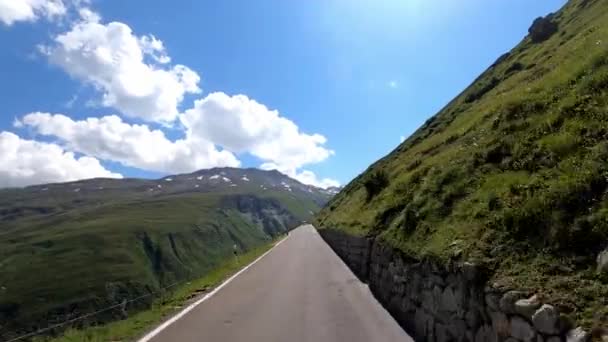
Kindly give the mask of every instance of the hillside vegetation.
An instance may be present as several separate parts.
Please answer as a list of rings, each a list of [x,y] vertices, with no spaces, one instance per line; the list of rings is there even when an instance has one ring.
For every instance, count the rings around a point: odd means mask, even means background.
[[[535,22],[526,38],[510,52],[502,56],[458,96],[392,152],[372,165],[348,185],[316,217],[318,227],[340,229],[356,235],[376,236],[414,257],[432,256],[447,260],[466,260],[485,265],[492,271],[494,283],[500,286],[530,289],[540,293],[574,319],[587,327],[602,320],[608,312],[608,275],[596,273],[596,257],[608,244],[608,0],[571,0],[559,11]]]
[[[144,295],[157,292],[171,284],[201,277],[233,257],[234,245],[240,254],[265,244],[308,219],[326,202],[330,195],[322,189],[304,185],[275,171],[232,169],[200,170],[192,174],[172,176],[157,180],[127,179],[123,180],[101,179],[0,190],[0,340],[38,329]],[[86,324],[122,318],[120,310],[111,310],[81,323]],[[147,307],[156,297],[151,295],[147,300],[129,306],[130,314]]]

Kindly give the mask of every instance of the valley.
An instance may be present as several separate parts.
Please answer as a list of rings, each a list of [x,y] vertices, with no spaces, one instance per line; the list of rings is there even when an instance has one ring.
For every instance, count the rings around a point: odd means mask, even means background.
[[[0,335],[4,338],[46,327],[133,298],[159,290],[174,283],[201,277],[233,256],[233,252],[243,253],[268,242],[311,218],[332,194],[326,190],[302,184],[276,171],[222,168],[200,171],[190,174],[169,176],[156,180],[124,179],[94,179],[68,183],[38,185],[25,188],[0,190],[0,321]],[[109,321],[120,318],[120,313],[114,310],[79,324]],[[146,308],[154,297],[129,309],[131,313]]]

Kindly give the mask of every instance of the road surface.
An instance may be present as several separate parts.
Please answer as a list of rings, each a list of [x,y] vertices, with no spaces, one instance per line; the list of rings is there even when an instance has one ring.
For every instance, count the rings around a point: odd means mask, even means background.
[[[253,342],[261,341],[324,342],[413,341],[375,299],[365,285],[361,283],[322,239],[312,226],[306,225],[292,231],[288,238],[258,262],[228,283],[216,293],[151,338],[149,342],[208,342],[215,341],[238,342],[242,341]]]

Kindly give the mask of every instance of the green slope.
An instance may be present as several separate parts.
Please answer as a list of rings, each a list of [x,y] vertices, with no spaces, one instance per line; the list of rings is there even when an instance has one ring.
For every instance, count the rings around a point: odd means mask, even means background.
[[[234,244],[242,253],[265,244],[311,217],[319,209],[323,196],[278,185],[272,188],[271,183],[296,182],[278,173],[255,170],[223,169],[222,173],[235,179],[246,171],[250,179],[235,186],[236,181],[205,182],[187,175],[173,176],[172,181],[122,180],[94,180],[17,189],[0,190],[0,340],[59,322],[159,290],[173,283],[201,277],[232,257]],[[85,323],[114,320],[119,312],[114,310],[92,318]],[[139,303],[139,309],[145,308],[154,298]],[[137,311],[138,307],[131,307],[130,312]],[[193,188],[192,181],[201,186]],[[149,190],[154,185],[155,192]]]
[[[546,39],[527,37],[509,53],[502,56],[471,85],[391,153],[375,163],[348,185],[317,216],[318,226],[341,229],[352,234],[378,236],[412,256],[434,255],[445,259],[460,258],[487,265],[494,273],[494,283],[532,289],[546,296],[563,310],[586,326],[608,311],[608,277],[595,272],[597,253],[608,246],[608,27],[608,2],[600,0],[573,0],[549,19],[558,29]]]

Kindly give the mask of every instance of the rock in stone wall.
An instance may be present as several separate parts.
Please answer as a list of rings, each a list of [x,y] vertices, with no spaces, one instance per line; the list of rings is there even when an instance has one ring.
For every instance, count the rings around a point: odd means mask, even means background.
[[[589,334],[579,328],[575,329],[563,319],[556,308],[539,300],[534,294],[515,290],[496,289],[488,284],[489,274],[469,262],[447,264],[431,259],[419,260],[411,258],[375,239],[351,236],[337,230],[321,229],[320,233],[323,238],[361,280],[367,282],[376,297],[416,341],[442,342],[459,341],[479,342],[486,341],[582,342],[590,339]]]

